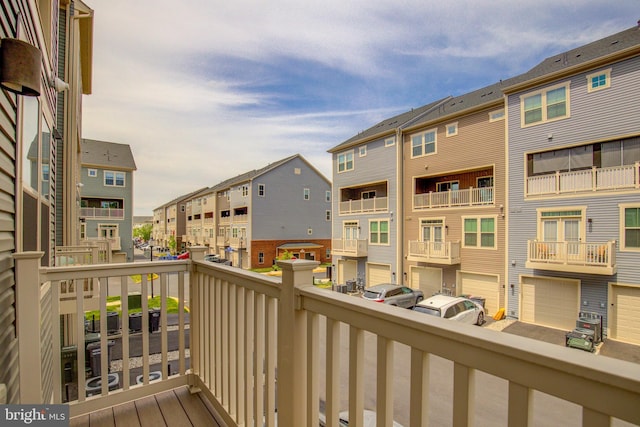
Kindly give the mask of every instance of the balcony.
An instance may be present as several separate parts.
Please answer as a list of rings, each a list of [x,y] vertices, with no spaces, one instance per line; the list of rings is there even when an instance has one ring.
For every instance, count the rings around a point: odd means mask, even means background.
[[[588,192],[598,192],[640,189],[640,162],[637,162],[633,165],[628,165],[604,168],[595,168],[583,170],[564,172],[528,177],[526,195],[529,196],[541,196],[559,194],[568,194]]]
[[[460,241],[433,242],[415,241],[409,241],[409,248],[407,258],[410,261],[422,262],[435,264],[450,265],[460,264],[461,260],[460,253],[461,244]]]
[[[482,188],[473,188],[457,190],[451,190],[439,192],[433,192],[418,194],[414,195],[414,209],[419,210],[438,208],[442,208],[491,205],[494,203],[494,187],[484,187]]]
[[[341,215],[345,214],[366,213],[384,212],[388,210],[388,197],[374,197],[376,198],[343,201],[339,203],[339,214]]]
[[[359,257],[366,257],[368,254],[368,240],[364,239],[332,239],[332,255],[336,256]]]
[[[132,285],[122,278],[139,273],[143,316],[141,384],[133,385],[126,381],[109,391],[107,358],[100,358],[102,385],[94,397],[87,397],[83,371],[78,385],[78,398],[68,402],[72,425],[103,409],[126,403],[108,412],[113,415],[136,416],[137,400],[149,396],[160,404],[169,389],[180,397],[185,386],[200,400],[208,402],[223,425],[276,426],[297,426],[316,425],[322,399],[329,426],[337,426],[339,410],[349,410],[352,425],[361,425],[364,406],[377,412],[377,425],[391,425],[392,416],[407,426],[425,425],[442,416],[446,425],[564,425],[609,426],[614,418],[639,425],[640,365],[482,328],[464,325],[353,297],[313,286],[313,269],[319,263],[305,260],[278,262],[284,273],[279,279],[203,261],[204,248],[192,248],[192,260],[47,268],[39,267],[41,253],[16,253],[16,313],[18,326],[20,399],[22,403],[61,403],[62,385],[57,282],[78,278],[96,278],[127,296]],[[167,307],[163,305],[160,311],[158,380],[149,381],[150,364],[147,299],[149,288],[146,276],[155,273],[160,295],[167,296],[169,279],[176,279],[179,304],[177,370],[170,374],[167,369],[168,354]],[[101,287],[100,328],[106,330],[106,286]],[[408,372],[408,383],[397,384],[395,368]],[[126,316],[122,320],[122,343],[130,339]],[[84,345],[83,323],[75,323],[79,339],[78,348]],[[102,354],[107,354],[107,335],[102,335],[99,342]],[[124,362],[121,377],[129,379],[130,367]],[[122,344],[122,360],[128,360],[130,348]],[[434,383],[435,371],[447,378],[443,383]],[[77,353],[78,366],[84,366],[85,356],[83,351]],[[488,401],[499,405],[497,411],[485,411]],[[186,304],[190,308],[189,326],[182,313]],[[83,298],[77,298],[78,313],[83,311]],[[188,328],[190,347],[187,352],[184,336]],[[406,405],[406,410],[397,410],[397,404]],[[185,425],[169,421],[169,426]]]
[[[615,241],[601,242],[550,242],[534,240],[527,240],[527,259],[526,264],[527,268],[566,272],[582,273],[604,275],[612,275],[617,273],[616,256],[616,248]]]
[[[80,210],[80,218],[97,219],[124,219],[124,209],[112,208],[81,207]]]

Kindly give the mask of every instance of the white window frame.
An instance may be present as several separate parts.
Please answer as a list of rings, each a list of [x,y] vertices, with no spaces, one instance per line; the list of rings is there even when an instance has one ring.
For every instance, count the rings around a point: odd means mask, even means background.
[[[627,228],[625,222],[625,213],[626,209],[632,208],[636,208],[640,209],[640,203],[626,203],[624,204],[619,204],[619,208],[620,216],[619,224],[620,226],[619,233],[620,251],[631,252],[640,252],[640,247],[628,247],[626,244],[626,234],[625,232]]]
[[[586,241],[586,228],[587,224],[586,217],[587,206],[558,206],[554,207],[537,208],[537,237],[539,241],[544,241],[544,221],[550,221],[554,218],[558,219],[559,224],[557,231],[558,234],[557,241],[564,242],[564,230],[563,219],[577,219],[580,221],[579,228],[579,241],[584,242]],[[573,211],[579,211],[581,215],[567,215],[547,216],[543,216],[543,213],[552,212],[570,212]]]
[[[365,145],[359,147],[359,157],[365,157],[367,154],[367,146]]]
[[[412,134],[410,138],[411,144],[410,148],[411,150],[411,158],[415,158],[438,154],[437,153],[437,129],[431,129],[418,133]],[[414,138],[421,138],[421,154],[414,154]],[[429,141],[428,143],[425,143],[425,136],[433,133],[433,141]],[[427,145],[430,145],[433,144],[433,151],[427,153],[425,149]]]
[[[124,172],[119,171],[105,170],[103,180],[104,186],[111,187],[126,187],[126,173]],[[109,174],[113,174],[113,183],[111,184],[107,183],[107,177]],[[118,176],[122,176],[122,185],[118,185]]]
[[[395,137],[390,137],[392,138],[386,138],[384,142],[384,146],[386,147],[390,147],[395,145]]]
[[[264,264],[264,252],[258,252],[258,264]]]
[[[80,238],[81,240],[85,240],[87,238],[86,231],[87,229],[86,222],[82,222],[81,224],[80,222]]]
[[[489,122],[493,122],[497,121],[504,120],[505,116],[505,109],[503,108],[501,109],[495,110],[488,113],[489,115]]]
[[[104,224],[98,224],[98,238],[116,239],[119,238],[119,225],[111,223],[106,223]],[[102,236],[104,230],[106,235],[107,236]]]
[[[249,189],[248,185],[243,185],[241,188],[243,197],[247,197],[249,193]]]
[[[337,173],[342,173],[354,170],[354,150],[345,152],[337,154]],[[343,170],[340,170],[342,164],[344,166]],[[352,167],[348,167],[350,162],[351,166]],[[349,155],[351,159],[349,162]]]
[[[265,184],[258,184],[258,196],[261,197],[265,197],[266,192],[266,188]]]
[[[564,82],[566,83],[559,84],[525,94],[520,96],[520,105],[521,127],[524,128],[538,125],[543,123],[547,123],[570,118],[570,82]],[[548,93],[561,88],[565,88],[565,115],[556,117],[549,119],[547,116],[549,106],[547,102],[547,97]],[[541,96],[541,120],[530,123],[525,123],[525,101],[535,96]]]
[[[326,210],[326,214],[325,217],[326,221],[331,221],[331,210]]]
[[[303,191],[303,199],[306,201],[310,200],[310,189],[308,188],[304,188]]]
[[[381,246],[389,246],[391,238],[391,222],[389,218],[380,218],[376,219],[370,219],[368,225],[368,240],[370,245]],[[380,230],[380,224],[384,222],[388,223],[387,224],[387,243],[381,243],[380,240],[381,233]],[[371,223],[378,223],[377,242],[373,242],[371,236],[372,238]]]
[[[91,168],[87,170],[87,173],[88,177],[97,177],[97,169],[93,169]]]
[[[586,75],[587,83],[587,87],[588,93],[596,92],[602,90],[606,89],[611,87],[611,73],[612,69],[610,68],[605,70],[601,70],[597,72]],[[593,87],[593,79],[601,77],[599,76],[604,76],[605,80],[605,84]]]
[[[325,194],[325,198],[326,202],[331,202],[331,191],[329,190],[327,190]]]
[[[476,215],[472,216],[461,216],[462,226],[461,225],[462,238],[462,247],[466,248],[484,250],[497,250],[498,230],[498,219],[497,215]],[[482,219],[493,219],[493,246],[482,246]],[[465,220],[476,220],[477,225],[476,232],[476,245],[467,245],[466,242]]]
[[[445,134],[446,137],[450,137],[458,135],[458,122],[454,122],[446,125],[445,128],[446,131]]]

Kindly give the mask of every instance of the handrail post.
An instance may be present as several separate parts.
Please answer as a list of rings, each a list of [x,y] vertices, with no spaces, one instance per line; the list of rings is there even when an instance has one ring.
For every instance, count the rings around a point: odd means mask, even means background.
[[[207,249],[205,246],[192,246],[187,249],[190,254],[190,259],[197,261],[204,261],[204,256]]]
[[[12,254],[15,261],[16,291],[16,324],[19,353],[19,374],[20,404],[42,404],[41,348],[40,340],[33,337],[40,337],[40,261],[45,252],[23,252]]]
[[[278,424],[285,426],[302,426],[306,424],[307,418],[307,321],[306,312],[302,310],[300,298],[296,289],[313,285],[313,269],[320,264],[315,261],[302,260],[288,261],[277,261],[278,266],[282,269],[282,280],[280,297],[278,305],[277,336],[278,393]]]

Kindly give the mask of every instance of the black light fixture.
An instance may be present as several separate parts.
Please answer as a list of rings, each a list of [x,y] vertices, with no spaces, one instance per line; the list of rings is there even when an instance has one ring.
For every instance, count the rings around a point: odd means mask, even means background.
[[[19,95],[30,96],[40,96],[40,84],[42,57],[41,51],[33,45],[21,40],[10,38],[3,38],[0,43],[0,86],[5,89]]]

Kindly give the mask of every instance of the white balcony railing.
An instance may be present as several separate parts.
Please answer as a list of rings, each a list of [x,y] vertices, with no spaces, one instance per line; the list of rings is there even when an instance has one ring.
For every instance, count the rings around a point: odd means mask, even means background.
[[[430,241],[426,242],[422,241],[409,241],[409,248],[407,256],[409,261],[415,261],[449,265],[458,264],[461,262],[460,251],[461,245],[460,241],[454,241],[436,242]]]
[[[494,187],[483,187],[481,188],[473,188],[456,190],[452,190],[440,192],[432,192],[414,195],[414,209],[424,209],[437,208],[452,207],[473,206],[490,205],[494,203]]]
[[[332,254],[338,256],[344,256],[363,257],[368,255],[368,240],[364,239],[332,239]]]
[[[305,260],[278,262],[283,271],[282,280],[202,261],[204,248],[192,248],[192,260],[58,268],[39,268],[41,253],[16,254],[17,306],[21,401],[32,403],[60,403],[60,346],[58,336],[57,290],[56,281],[93,276],[110,285],[118,285],[120,294],[127,295],[130,285],[121,277],[141,273],[142,310],[147,312],[148,273],[159,274],[160,295],[166,296],[169,275],[178,276],[179,308],[181,314],[186,293],[190,312],[190,370],[185,369],[187,356],[183,333],[179,347],[180,368],[174,375],[168,376],[166,306],[161,307],[161,379],[149,383],[149,335],[143,331],[143,384],[132,386],[125,382],[120,391],[107,390],[107,359],[101,358],[103,387],[99,396],[85,399],[84,380],[78,383],[79,399],[70,403],[70,416],[76,416],[187,384],[202,392],[210,401],[225,425],[276,426],[291,426],[318,425],[319,400],[324,400],[328,425],[337,425],[339,411],[344,409],[350,412],[350,424],[361,425],[365,406],[377,412],[377,425],[391,425],[392,417],[402,416],[403,425],[426,425],[430,418],[444,416],[446,425],[564,425],[609,426],[613,418],[640,425],[640,365],[483,328],[473,327],[313,287],[313,269],[319,263]],[[101,287],[100,329],[106,329],[106,286]],[[502,410],[486,411],[482,402],[500,402]],[[449,378],[443,383],[432,382],[434,368]],[[397,384],[396,367],[407,372],[406,383]],[[123,317],[122,342],[128,344],[127,320]],[[406,411],[394,412],[396,398],[406,405]],[[100,337],[101,352],[107,354],[107,335]],[[548,411],[549,396],[553,397],[556,411]],[[123,343],[123,360],[128,359],[129,345]],[[78,352],[78,364],[84,366],[84,352]],[[187,326],[181,316],[178,329],[183,332]],[[79,337],[83,331],[82,320],[77,323]],[[82,312],[82,298],[78,298],[78,312]],[[128,378],[128,365],[124,363],[124,378]],[[41,340],[27,339],[35,334]]]
[[[617,269],[616,260],[616,241],[600,242],[563,241],[565,242],[529,240],[527,244],[527,256],[526,267],[533,268],[560,271],[610,275],[615,273]]]
[[[124,209],[110,208],[84,207],[80,209],[80,217],[89,218],[93,218],[124,219]]]
[[[590,169],[566,172],[558,172],[551,174],[527,177],[527,195],[531,196],[542,195],[570,193],[577,193],[591,191],[608,191],[630,189],[640,189],[640,163],[638,161],[633,165],[628,165],[604,168],[595,168]]]
[[[343,201],[339,203],[339,214],[369,213],[374,212],[382,212],[388,210],[388,197],[374,197],[374,198],[354,200]]]

